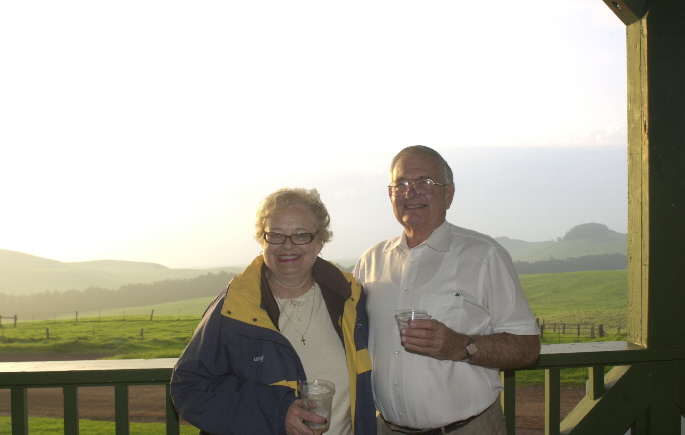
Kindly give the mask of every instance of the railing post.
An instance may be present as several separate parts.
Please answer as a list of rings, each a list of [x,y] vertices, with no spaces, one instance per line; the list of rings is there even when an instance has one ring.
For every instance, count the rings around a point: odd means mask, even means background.
[[[180,435],[180,422],[179,415],[173,404],[170,392],[170,386],[168,383],[166,386],[166,435]]]
[[[604,366],[592,366],[588,368],[589,376],[588,383],[589,389],[588,394],[592,400],[596,400],[600,398],[605,392],[604,380]]]
[[[28,435],[28,417],[27,394],[27,388],[11,388],[11,413],[12,435]]]
[[[116,435],[130,435],[129,416],[129,396],[128,385],[118,385],[114,387],[115,389],[115,431]]]
[[[545,369],[545,435],[560,435],[560,369]]]
[[[78,405],[78,387],[63,387],[64,405],[64,433],[71,435],[78,435],[80,430],[79,426]]]
[[[501,400],[504,413],[506,426],[508,435],[515,435],[516,421],[516,408],[515,404],[516,400],[516,384],[515,379],[516,371],[512,370],[500,371],[501,378],[504,388],[504,393]]]

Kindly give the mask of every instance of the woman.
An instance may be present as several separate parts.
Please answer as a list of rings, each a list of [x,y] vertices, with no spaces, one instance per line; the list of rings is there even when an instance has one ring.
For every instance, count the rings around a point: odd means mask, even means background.
[[[171,392],[174,404],[183,418],[201,429],[204,434],[266,434],[309,435],[318,434],[307,427],[303,422],[324,423],[326,419],[303,409],[296,395],[298,381],[317,378],[332,381],[336,388],[328,435],[364,435],[376,433],[375,411],[370,384],[370,361],[367,349],[368,326],[364,292],[353,277],[318,257],[323,245],[330,240],[329,215],[316,190],[295,188],[276,191],[263,200],[257,212],[256,235],[264,250],[240,275],[236,276],[208,308],[193,337],[176,364],[171,381]]]

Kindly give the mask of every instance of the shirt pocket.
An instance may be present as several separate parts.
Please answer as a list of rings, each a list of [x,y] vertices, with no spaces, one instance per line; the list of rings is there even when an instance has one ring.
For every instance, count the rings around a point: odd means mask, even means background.
[[[421,308],[431,312],[431,318],[439,321],[451,329],[458,331],[463,312],[464,302],[464,297],[458,293],[452,296],[440,295],[429,295],[423,298],[421,302]]]

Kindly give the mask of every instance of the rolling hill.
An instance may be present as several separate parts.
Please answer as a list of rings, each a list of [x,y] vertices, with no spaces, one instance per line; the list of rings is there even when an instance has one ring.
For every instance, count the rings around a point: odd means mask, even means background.
[[[230,266],[208,269],[172,269],[155,263],[109,260],[78,262],[62,262],[13,251],[0,249],[0,292],[9,295],[20,295],[53,291],[82,290],[92,287],[115,289],[128,284],[149,283],[167,280],[190,279],[212,272],[240,273],[243,268]],[[531,262],[554,259],[558,260],[592,255],[611,254],[627,254],[627,235],[610,230],[604,224],[588,223],[571,228],[566,234],[555,241],[529,242],[502,237],[496,238],[510,253],[514,261]],[[342,265],[350,262],[341,260]]]
[[[243,270],[239,267],[227,267],[208,269],[171,269],[159,264],[153,263],[111,260],[80,262],[62,262],[13,251],[0,249],[0,293],[15,295],[37,293],[51,291],[81,290],[91,287],[115,289],[127,284],[150,283],[157,281],[194,278],[209,272],[216,273],[223,271],[234,274]]]
[[[590,255],[613,254],[617,253],[626,255],[627,249],[627,234],[613,231],[604,225],[592,223],[575,226],[567,232],[564,237],[560,237],[555,241],[529,242],[503,237],[495,238],[504,248],[508,250],[514,261],[522,261],[531,262],[554,259],[565,259]]]

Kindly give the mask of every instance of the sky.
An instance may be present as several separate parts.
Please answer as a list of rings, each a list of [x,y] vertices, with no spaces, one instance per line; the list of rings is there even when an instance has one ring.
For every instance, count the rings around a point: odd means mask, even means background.
[[[182,2],[125,0],[113,2],[66,1],[1,2],[0,10],[0,248],[68,262],[108,259],[152,262],[175,268],[202,268],[247,264],[262,250],[253,237],[255,210],[263,197],[281,187],[317,188],[330,212],[334,237],[321,254],[331,260],[354,259],[374,243],[401,234],[386,194],[390,159],[405,146],[423,144],[442,152],[455,171],[456,196],[448,221],[492,236],[534,241],[556,239],[578,223],[599,222],[620,233],[627,230],[627,176],[625,27],[601,0],[546,0],[470,2],[437,1],[216,1]]]

